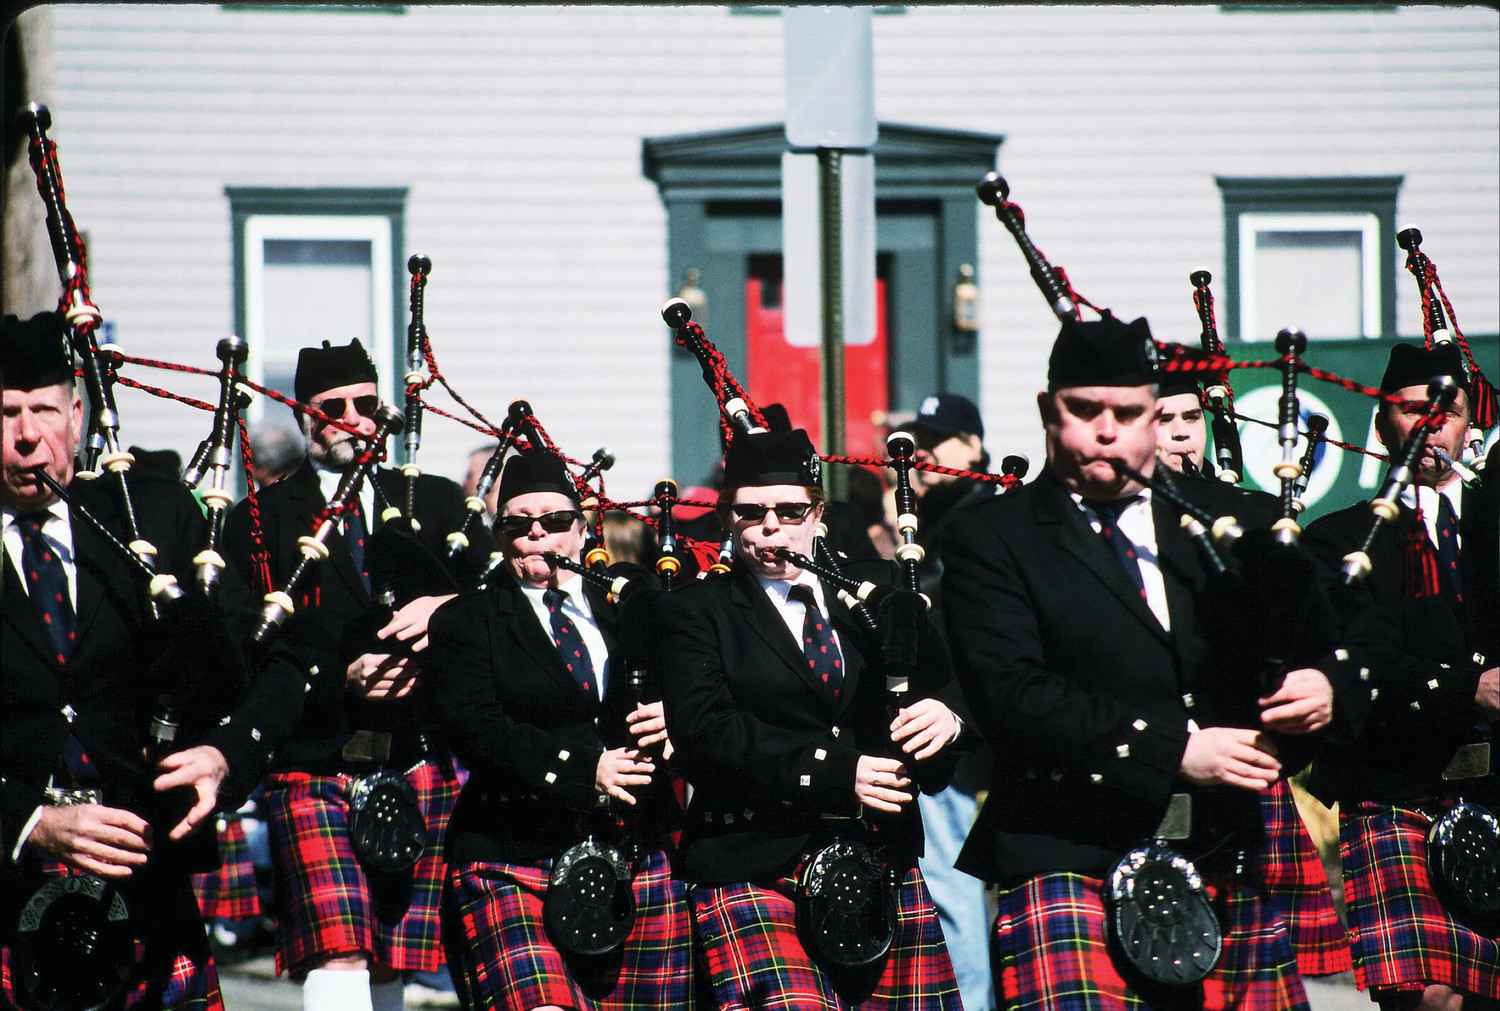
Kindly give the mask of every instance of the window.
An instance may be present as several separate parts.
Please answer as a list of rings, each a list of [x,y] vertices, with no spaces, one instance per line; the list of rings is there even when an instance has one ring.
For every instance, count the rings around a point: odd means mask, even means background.
[[[401,349],[396,330],[401,298],[399,256],[404,243],[402,220],[405,191],[294,191],[230,189],[229,193],[234,221],[237,327],[251,347],[245,375],[252,381],[291,396],[298,351],[326,340],[338,346],[357,338],[371,354],[380,377],[380,396],[394,403],[403,369],[397,357]],[[247,420],[281,419],[262,397],[251,406]]]
[[[1381,337],[1379,250],[1379,222],[1375,215],[1244,213],[1239,217],[1239,337],[1247,341],[1272,340],[1279,330],[1292,326],[1319,337]]]
[[[1334,179],[1217,179],[1223,195],[1225,219],[1225,331],[1228,338],[1244,341],[1270,341],[1281,328],[1301,328],[1311,339],[1388,338],[1394,336],[1396,263],[1394,233],[1395,203],[1401,177]]]

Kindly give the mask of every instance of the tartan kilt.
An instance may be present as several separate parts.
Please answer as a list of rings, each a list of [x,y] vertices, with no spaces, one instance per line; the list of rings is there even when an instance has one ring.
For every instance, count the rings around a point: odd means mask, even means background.
[[[1265,835],[1260,857],[1262,881],[1274,908],[1284,918],[1301,975],[1316,976],[1346,972],[1352,967],[1348,939],[1331,894],[1328,879],[1319,854],[1299,814],[1289,782],[1278,780],[1271,788],[1260,793]]]
[[[120,996],[111,1004],[111,1008],[171,1011],[224,1011],[217,968],[213,960],[206,932],[190,891],[185,885],[177,899],[182,907],[178,915],[162,918],[173,926],[147,944],[138,938],[135,944],[135,967]],[[12,949],[7,945],[0,949],[0,1010],[25,1009],[18,1001],[12,978]],[[76,872],[51,859],[44,859],[43,874],[49,878]]]
[[[1237,1009],[1241,1011],[1306,1011],[1308,1004],[1282,919],[1250,884],[1231,885],[1224,876],[1205,876],[1205,886],[1225,928],[1221,961],[1204,981],[1192,986],[1154,987],[1123,975],[1108,946],[1101,880],[1070,872],[1045,872],[998,894],[998,912],[993,936],[992,963],[999,1006],[1007,1011],[1036,1008],[1051,1011],[1120,1011],[1124,1009]]]
[[[795,877],[784,877],[766,882],[691,886],[688,892],[697,931],[697,944],[721,1011],[761,1011],[765,1009],[826,1009],[830,1011],[959,1011],[961,1005],[957,983],[936,911],[919,870],[913,866],[903,877],[897,895],[897,927],[892,946],[872,991],[866,983],[867,996],[840,993],[830,975],[808,955],[795,928]]]
[[[216,832],[221,866],[215,871],[193,875],[193,887],[204,919],[246,920],[260,916],[262,912],[255,871],[244,826],[239,817],[235,816],[219,821]]]
[[[1340,821],[1340,840],[1355,978],[1360,989],[1418,990],[1428,984],[1443,984],[1461,992],[1491,997],[1500,994],[1500,938],[1483,936],[1453,919],[1436,896],[1429,872],[1427,838],[1430,819],[1409,807],[1362,802],[1342,806]],[[1451,801],[1432,804],[1432,810],[1451,805]]]
[[[545,931],[542,911],[552,860],[529,864],[476,862],[449,869],[443,897],[444,942],[452,975],[466,1007],[527,1009],[550,1004],[587,1011],[691,1009],[693,1005],[691,928],[685,897],[685,886],[673,878],[666,854],[659,850],[648,855],[631,883],[637,906],[636,921],[621,953],[609,958],[582,960],[561,954]]]
[[[273,773],[266,778],[263,805],[270,834],[277,910],[277,972],[301,978],[319,959],[368,952],[374,962],[401,970],[430,971],[443,966],[439,913],[444,866],[442,838],[458,792],[457,781],[438,762],[428,761],[412,768],[405,776],[417,792],[428,830],[426,851],[409,874],[391,878],[368,875],[355,856],[349,835],[350,793],[357,778],[349,775],[319,776],[303,773]]]

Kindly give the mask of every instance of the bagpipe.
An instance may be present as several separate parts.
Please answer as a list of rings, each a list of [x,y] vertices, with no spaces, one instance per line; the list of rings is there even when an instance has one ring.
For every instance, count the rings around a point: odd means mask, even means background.
[[[1203,396],[1211,418],[1210,428],[1214,443],[1218,477],[1228,483],[1237,484],[1244,473],[1243,456],[1238,429],[1233,420],[1233,391],[1229,384],[1227,370],[1218,370],[1211,377],[1207,375]],[[1222,355],[1226,352],[1218,332],[1211,287],[1212,275],[1206,269],[1190,273],[1190,281],[1194,289],[1194,303],[1201,322],[1200,346],[1206,353]]]
[[[404,514],[413,531],[421,528],[416,516],[416,492],[421,470],[415,460],[421,445],[423,403],[420,394],[425,378],[423,370],[430,345],[425,325],[425,287],[432,268],[431,260],[424,255],[416,254],[408,259],[408,270],[411,275],[410,296],[410,319],[407,335],[407,372],[404,378],[405,391],[404,420],[406,460],[401,469],[406,481]]]
[[[553,940],[566,952],[586,958],[599,958],[621,950],[635,922],[636,906],[632,883],[645,853],[638,796],[638,805],[610,808],[627,842],[624,849],[592,832],[557,858],[553,865],[543,903],[543,922]],[[553,566],[573,572],[604,591],[623,608],[627,599],[636,608],[660,592],[640,578],[641,572],[607,571],[607,563],[586,564],[551,551],[544,555]],[[637,706],[646,701],[646,677],[650,636],[638,634],[624,644],[623,654],[628,666],[632,696]],[[629,618],[622,615],[622,628],[628,629]],[[648,624],[650,619],[636,618]]]

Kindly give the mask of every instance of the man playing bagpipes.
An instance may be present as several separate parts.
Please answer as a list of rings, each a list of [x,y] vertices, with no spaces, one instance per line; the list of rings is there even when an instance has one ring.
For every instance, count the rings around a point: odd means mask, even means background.
[[[216,867],[214,811],[233,810],[252,790],[278,741],[290,733],[302,709],[302,679],[291,659],[276,650],[244,655],[256,609],[247,587],[230,573],[217,581],[217,608],[192,587],[196,557],[210,541],[204,513],[182,482],[146,476],[127,487],[121,473],[74,479],[84,413],[60,313],[42,313],[25,322],[8,315],[0,328],[0,372],[3,376],[3,606],[0,611],[4,674],[0,681],[0,918],[0,1006],[40,1011],[87,1008],[222,1008],[218,980],[189,876]]]
[[[272,593],[266,621],[285,621],[278,634],[294,648],[306,672],[305,716],[271,768],[264,793],[277,887],[279,969],[302,981],[306,1009],[393,1009],[402,1006],[401,970],[433,970],[443,965],[438,912],[443,869],[442,832],[459,789],[454,767],[423,708],[424,680],[441,674],[424,664],[428,619],[439,603],[478,581],[492,546],[484,532],[448,563],[444,537],[464,524],[463,491],[449,479],[422,474],[415,488],[415,515],[400,516],[406,483],[400,471],[372,466],[386,447],[369,443],[400,417],[379,402],[375,367],[357,339],[342,347],[303,348],[293,386],[309,457],[296,471],[236,506],[224,529],[228,561]],[[331,523],[320,547],[310,535]]]
[[[1382,381],[1375,425],[1380,440],[1395,461],[1420,433],[1428,437],[1411,482],[1365,549],[1369,575],[1353,582],[1338,576],[1350,553],[1361,548],[1371,527],[1372,504],[1361,502],[1311,523],[1303,540],[1325,563],[1330,592],[1351,637],[1374,644],[1363,687],[1374,701],[1372,713],[1359,740],[1316,763],[1311,788],[1325,803],[1338,802],[1346,900],[1356,981],[1385,1009],[1494,1008],[1500,991],[1500,796],[1492,760],[1500,679],[1497,669],[1497,538],[1500,534],[1496,473],[1489,469],[1470,484],[1460,477],[1460,458],[1470,423],[1471,381],[1454,343],[1438,342],[1429,347],[1393,345]],[[1436,376],[1457,385],[1457,394],[1434,431],[1421,432],[1429,386]]]
[[[1097,322],[1064,318],[1038,404],[1046,435],[1047,465],[1034,483],[978,504],[955,517],[944,544],[944,610],[958,674],[995,757],[990,796],[960,858],[959,867],[1000,885],[993,968],[1001,1005],[1010,1008],[1307,1007],[1284,926],[1259,891],[1253,865],[1261,834],[1259,795],[1283,770],[1269,731],[1301,737],[1327,726],[1335,714],[1329,662],[1296,668],[1265,693],[1223,675],[1209,635],[1213,623],[1237,620],[1215,612],[1208,566],[1167,500],[1143,484],[1155,471],[1157,354],[1145,320],[1127,324],[1106,313]],[[1201,482],[1180,492],[1216,517],[1231,511],[1238,493]]]

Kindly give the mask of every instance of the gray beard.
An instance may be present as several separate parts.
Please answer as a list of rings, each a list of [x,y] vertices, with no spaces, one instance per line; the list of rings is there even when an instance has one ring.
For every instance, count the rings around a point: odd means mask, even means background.
[[[334,472],[345,472],[351,467],[359,454],[358,441],[350,437],[326,448],[314,441],[308,443],[308,455],[314,464]]]

